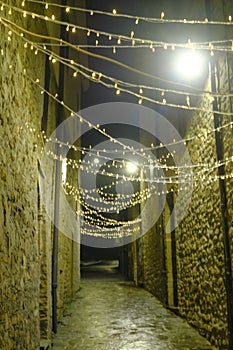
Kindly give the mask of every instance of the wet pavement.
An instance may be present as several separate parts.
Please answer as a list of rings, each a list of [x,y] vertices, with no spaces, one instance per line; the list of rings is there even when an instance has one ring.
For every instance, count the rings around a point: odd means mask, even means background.
[[[100,263],[96,265],[86,265],[82,270],[83,278],[80,291],[77,293],[77,297],[66,311],[63,317],[59,323],[57,335],[53,338],[53,349],[58,350],[147,350],[173,350],[177,349],[181,350],[192,350],[216,349],[202,337],[182,319],[165,309],[157,299],[143,289],[134,287],[132,282],[126,281],[119,277],[116,266],[106,265]]]

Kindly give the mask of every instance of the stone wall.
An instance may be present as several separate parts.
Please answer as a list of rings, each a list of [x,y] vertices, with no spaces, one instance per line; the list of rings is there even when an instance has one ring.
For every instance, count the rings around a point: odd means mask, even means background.
[[[190,207],[176,233],[177,243],[179,312],[184,317],[216,346],[226,350],[228,341],[227,312],[223,235],[219,183],[216,167],[208,172],[196,173],[197,179],[193,193]],[[193,117],[185,137],[196,136],[196,138],[187,145],[193,163],[206,163],[210,169],[216,163],[216,144],[214,132],[207,132],[214,129],[214,118],[212,113],[197,113]],[[224,54],[215,54],[213,61],[217,66],[216,76],[218,92],[227,93],[232,92],[232,59]],[[225,171],[229,178],[224,179],[226,185],[228,205],[227,213],[231,251],[232,252],[232,195],[232,162],[227,162]],[[226,160],[233,155],[232,127],[227,127],[220,131],[223,147],[222,159]],[[228,98],[219,98],[217,102],[220,111],[232,112],[232,101]],[[214,3],[213,8],[214,18],[222,18],[223,12],[222,4]],[[206,97],[199,102],[201,106],[207,109],[212,109],[212,104]],[[233,117],[228,117],[222,113],[220,125],[230,123]],[[210,81],[205,88],[211,90]],[[227,6],[229,12],[230,2],[226,2]]]
[[[204,171],[199,168],[194,169],[194,185],[191,203],[181,223],[175,231],[176,245],[176,262],[172,260],[172,235],[164,234],[164,241],[161,240],[161,229],[158,222],[143,238],[144,280],[144,286],[151,292],[170,307],[174,307],[174,288],[177,288],[178,309],[180,314],[184,318],[203,335],[209,339],[217,348],[227,349],[228,344],[227,307],[222,219],[219,184],[217,168],[216,143],[214,130],[214,119],[211,99],[206,95],[197,101],[197,106],[201,107],[207,111],[187,115],[186,133],[184,139],[192,138],[186,145],[193,164],[208,164],[209,171]],[[223,158],[226,163],[225,168],[226,176],[224,180],[226,185],[227,205],[226,212],[228,221],[231,255],[233,250],[232,207],[233,200],[232,165],[231,157],[233,156],[233,130],[231,125],[220,130],[223,147]],[[231,55],[222,54],[216,52],[212,59],[217,68],[216,73],[217,88],[220,93],[232,93],[233,79],[233,63]],[[233,10],[231,1],[222,2],[211,1],[211,14],[215,20],[226,20]],[[205,31],[205,38],[213,38],[232,37],[232,29],[227,31],[222,27],[215,31]],[[232,99],[228,97],[217,98],[218,110],[232,113],[233,109]],[[185,195],[176,210],[176,222],[180,221],[179,214],[188,199]],[[220,126],[232,122],[232,116],[228,116],[222,112]],[[167,219],[170,215],[167,205],[165,205],[163,216],[164,232],[166,228]],[[174,204],[179,190],[178,186],[174,186]],[[211,91],[210,77],[205,86],[206,91]],[[199,13],[195,11],[197,3],[192,2],[193,13]],[[204,1],[200,1],[202,8],[205,9]],[[165,251],[165,266],[162,258]],[[166,279],[164,279],[164,266],[166,273]],[[177,268],[177,273],[173,267]]]
[[[45,96],[29,79],[39,79],[41,85],[44,86],[45,66],[45,55],[39,53],[35,56],[35,48],[24,47],[25,41],[11,32],[1,24],[0,53],[1,74],[0,79],[0,135],[2,141],[0,151],[0,258],[1,262],[0,277],[0,348],[9,350],[24,349],[38,349],[40,345],[40,339],[50,339],[52,327],[52,308],[51,285],[53,237],[54,227],[46,212],[40,191],[38,179],[38,166],[41,160],[41,152],[44,143],[41,136],[41,128],[42,116],[46,119],[48,137],[56,127],[56,103],[49,98],[48,112],[44,110],[44,102]],[[79,244],[59,233],[58,290],[58,315],[60,316],[79,287]],[[46,27],[38,22],[36,23],[12,10],[12,14],[8,15],[9,9],[5,8],[0,14],[14,22],[35,32],[39,29],[46,34]],[[55,65],[51,65],[49,90],[54,96],[58,88]],[[74,104],[73,108],[77,108],[80,100],[80,82],[76,82],[76,98],[72,100]],[[31,5],[26,9],[38,12],[38,5]],[[22,1],[15,1],[13,5],[21,7]],[[72,85],[72,91],[75,95],[75,90]]]
[[[216,176],[216,170],[214,170],[203,174],[203,177],[198,174],[192,196],[192,200],[186,215],[176,231],[177,242],[178,286],[179,310],[181,315],[183,316],[204,335],[208,337],[214,344],[222,348],[226,345],[227,332],[226,309],[226,295],[224,283],[223,235],[222,234],[220,204],[218,180],[208,182],[208,178]],[[213,131],[207,136],[197,137],[188,144],[188,149],[193,163],[206,164],[211,168],[216,161],[215,138]],[[213,114],[201,113],[193,117],[187,136],[202,134],[206,131],[213,129]],[[207,101],[202,101],[202,107],[211,107],[211,104]]]
[[[144,276],[143,275],[144,283],[144,288],[153,294],[162,302],[166,304],[166,299],[167,295],[166,288],[166,278],[164,266],[164,244],[161,223],[157,223],[156,225],[143,236],[143,254]]]
[[[14,34],[9,38],[9,30],[1,24],[1,37],[0,41],[1,51],[0,61],[1,69],[0,83],[1,89],[0,96],[0,132],[1,140],[0,157],[1,161],[0,192],[0,259],[1,263],[0,276],[0,319],[0,349],[38,349],[40,336],[39,325],[39,266],[38,213],[38,161],[39,157],[37,133],[40,129],[40,122],[43,104],[43,96],[39,94],[37,89],[24,76],[23,69],[27,67],[27,74],[33,77],[37,75],[43,84],[44,70],[44,56],[35,57],[34,53],[24,49],[22,42]],[[22,18],[16,14],[12,14],[11,20],[16,21],[20,25]]]

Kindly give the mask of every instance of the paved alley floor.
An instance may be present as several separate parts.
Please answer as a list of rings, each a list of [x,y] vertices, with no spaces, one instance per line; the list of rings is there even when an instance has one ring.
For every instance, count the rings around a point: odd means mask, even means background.
[[[98,278],[87,278],[82,281],[80,290],[77,294],[77,298],[65,313],[58,327],[58,332],[53,341],[53,349],[58,350],[143,350],[171,350],[180,349],[187,350],[194,349],[198,350],[211,349],[215,349],[182,319],[176,316],[164,308],[157,299],[143,289],[134,287],[131,282],[122,280],[116,278],[116,274],[109,274],[108,278],[103,278],[97,273]]]

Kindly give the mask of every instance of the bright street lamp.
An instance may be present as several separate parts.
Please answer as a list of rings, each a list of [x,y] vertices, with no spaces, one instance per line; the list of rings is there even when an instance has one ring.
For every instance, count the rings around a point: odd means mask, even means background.
[[[126,168],[129,173],[133,173],[137,172],[138,168],[136,164],[131,162],[129,162],[126,164]]]
[[[175,70],[179,72],[181,76],[185,77],[187,79],[192,79],[200,77],[204,72],[207,66],[207,61],[205,56],[203,53],[195,51],[196,50],[189,50],[180,52],[177,57],[175,61]]]

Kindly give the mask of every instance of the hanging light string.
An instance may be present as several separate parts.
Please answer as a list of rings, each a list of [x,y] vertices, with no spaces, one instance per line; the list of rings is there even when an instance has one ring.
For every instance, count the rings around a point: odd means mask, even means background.
[[[121,232],[114,230],[114,233],[109,234],[108,232],[104,233],[103,234],[103,229],[100,228],[99,230],[92,230],[89,228],[81,228],[81,234],[90,236],[95,237],[100,237],[101,234],[101,238],[110,239],[114,239],[125,238],[131,236],[135,233],[134,232],[138,233],[140,229],[140,226],[136,227],[138,228],[131,228],[126,230],[125,228],[119,231]]]
[[[86,209],[90,215],[88,214],[85,215],[85,219],[90,220],[88,221],[92,220],[93,224],[94,222],[92,216],[93,214],[97,215],[99,213],[94,210],[94,211],[87,206]],[[212,176],[207,179],[207,182],[214,181],[215,181],[220,177],[216,176]],[[115,224],[115,223],[111,221],[110,224],[107,220],[105,224],[107,228],[110,225],[114,226]],[[226,178],[230,178],[232,175],[233,174],[228,174],[227,173]],[[97,222],[98,223],[99,221],[99,225],[101,223],[102,225],[102,219]],[[187,183],[187,181],[181,181],[183,182],[178,182],[181,183]],[[123,221],[119,223],[122,225],[125,223]],[[96,222],[95,220],[95,224],[96,226]],[[171,181],[168,182],[171,183]],[[175,183],[177,183],[176,181]],[[206,178],[205,179],[206,181]]]
[[[38,50],[42,51],[51,57],[51,60],[54,59],[54,63],[59,62],[63,64],[68,67],[74,71],[73,75],[75,78],[79,74],[81,75],[90,81],[104,86],[109,89],[113,89],[118,96],[121,93],[125,93],[133,96],[137,98],[137,103],[141,104],[145,101],[155,104],[160,105],[165,105],[169,107],[182,109],[189,111],[194,111],[219,114],[221,116],[232,116],[233,114],[232,112],[215,110],[192,106],[190,104],[190,98],[187,99],[187,94],[186,97],[186,105],[182,104],[169,103],[166,99],[165,93],[162,90],[161,97],[162,95],[162,100],[155,99],[142,94],[143,88],[136,85],[138,92],[133,91],[123,87],[116,79],[108,76],[105,76],[101,73],[93,71],[90,75],[80,69],[81,65],[72,60],[71,59],[72,63],[68,63],[62,59],[59,55],[55,54],[51,54],[51,51],[48,51],[38,46],[37,45]],[[210,93],[206,91],[207,95],[211,102],[214,97],[210,95]],[[103,80],[103,78],[110,79],[113,83],[109,83]],[[225,94],[221,97],[232,97],[233,94]]]
[[[59,103],[65,108],[74,116],[75,114],[75,112],[62,101],[60,101],[57,97],[53,95],[49,92],[44,89],[40,84],[39,86],[39,82],[34,80],[30,77],[26,75],[26,72],[25,74],[27,77],[31,82],[39,87],[41,91],[45,92],[47,94],[53,99],[57,102]],[[221,166],[224,164],[227,164],[232,161],[233,157],[230,157],[228,158],[222,162],[215,163],[214,168],[218,168],[216,167]],[[232,122],[227,124],[226,125],[221,127],[221,130],[222,129],[229,126],[232,128],[233,128],[233,124]],[[90,126],[88,121],[86,121],[87,125],[94,128],[94,125]],[[126,148],[127,146],[123,144],[120,144],[124,147],[122,148]],[[218,129],[216,130],[212,130],[215,131],[220,131],[220,128],[216,128]],[[81,122],[83,122],[83,118],[81,116]],[[111,140],[111,136],[109,135],[108,136]],[[130,147],[130,151],[132,152],[132,150]],[[176,143],[174,141],[174,144],[170,144],[173,145]],[[97,130],[99,131],[100,129],[98,128]],[[166,145],[162,146],[165,147]],[[134,148],[133,151],[135,152]],[[203,134],[206,135],[206,133]],[[69,146],[72,147],[72,145]],[[177,169],[177,167],[174,168]],[[200,135],[199,136],[200,138]],[[170,184],[170,181],[169,182]]]
[[[228,16],[228,21],[210,21],[206,18],[203,20],[198,20],[176,19],[166,19],[164,11],[161,11],[160,18],[148,17],[129,15],[131,14],[118,13],[116,9],[111,12],[97,10],[93,9],[89,9],[72,6],[67,6],[55,3],[47,2],[40,0],[24,0],[21,5],[24,7],[26,3],[34,3],[43,5],[46,10],[50,7],[56,7],[62,9],[67,13],[69,13],[72,11],[77,11],[87,13],[91,16],[96,15],[101,15],[120,18],[124,18],[132,20],[137,24],[142,21],[152,23],[158,23],[162,24],[171,23],[185,24],[218,25],[230,26],[233,24],[231,15]]]
[[[89,37],[92,32],[96,37],[103,36],[111,39],[109,40],[116,39],[118,45],[123,41],[132,43],[132,46],[138,43],[141,44],[149,44],[149,45],[153,52],[155,48],[162,48],[166,49],[170,48],[173,50],[176,48],[184,48],[202,50],[207,50],[213,52],[213,50],[218,50],[218,46],[215,46],[220,44],[229,43],[229,46],[227,50],[232,51],[233,47],[232,44],[232,40],[217,40],[205,42],[190,42],[190,38],[187,43],[177,43],[158,41],[142,38],[137,38],[133,36],[135,35],[127,36],[116,33],[112,33],[101,31],[91,28],[84,27],[68,22],[57,20],[53,14],[51,17],[28,11],[22,9],[15,6],[9,5],[1,1],[0,0],[0,4],[2,4],[2,9],[5,7],[18,12],[22,13],[23,17],[31,16],[33,20],[37,18],[48,22],[52,22],[54,24],[65,25],[68,32],[71,29],[74,34],[78,30],[85,31]],[[97,39],[96,44],[97,47],[99,42]]]
[[[85,215],[84,213],[84,218],[88,219],[89,222],[95,223],[95,227],[96,225],[96,223],[101,225],[101,229],[104,221],[104,225],[106,225],[106,227],[110,226],[114,226],[118,225],[118,226],[127,224],[123,221],[117,221],[113,219],[109,220],[109,218],[107,218],[101,215],[99,215],[98,211],[94,210],[87,205],[86,202],[82,203],[81,201],[81,205],[85,207],[86,211]],[[136,220],[132,222],[131,225],[139,222],[139,220]],[[93,125],[88,122],[87,122],[89,127],[93,127]],[[163,183],[167,183],[165,181],[167,181],[163,177]],[[98,217],[93,219],[93,215],[99,216]],[[63,104],[61,100],[61,104],[64,105],[64,102]],[[172,181],[168,182],[171,183],[171,182]],[[183,183],[183,182],[184,181],[180,182]],[[90,214],[91,216],[88,215]],[[99,218],[100,216],[100,220]]]
[[[190,104],[184,105],[180,104],[168,103],[164,96],[162,101],[157,100],[144,95],[143,96],[139,93],[126,89],[122,87],[116,86],[116,82],[112,84],[107,83],[101,79],[102,73],[99,73],[96,78],[96,74],[94,70],[91,76],[87,74],[80,69],[77,71],[76,63],[71,59],[72,63],[68,63],[59,56],[54,53],[54,58],[50,55],[53,63],[58,61],[64,64],[75,71],[74,74],[79,72],[83,76],[89,80],[99,83],[104,86],[116,90],[117,95],[121,93],[119,92],[124,92],[128,94],[132,95],[138,98],[138,104],[142,104],[143,100],[155,104],[161,105],[165,105],[169,107],[178,108],[190,111],[198,111],[210,113],[215,113],[221,115],[229,116],[233,115],[233,112],[221,111],[214,111],[211,109],[205,109],[198,107],[190,106]],[[15,30],[5,22],[7,20],[0,18],[1,22],[8,27],[10,27],[13,32]],[[37,51],[39,50],[48,54],[46,50],[36,45]],[[21,36],[25,40],[31,44],[33,49],[33,44],[29,39],[29,41],[19,33],[15,33]],[[111,79],[116,81],[113,77]],[[190,101],[190,99],[187,100]]]
[[[208,138],[208,136],[216,132],[216,131],[219,132],[225,129],[229,128],[233,129],[233,122],[229,122],[229,123],[222,124],[220,127],[206,130],[201,132],[200,133],[188,138],[177,141],[174,140],[173,142],[164,144],[160,143],[161,144],[155,146],[151,143],[151,147],[145,147],[138,149],[139,148],[134,148],[135,151],[143,153],[143,152],[148,151],[153,151],[165,148],[168,148],[168,146],[174,146],[174,147],[180,144],[182,144],[186,145],[192,141],[199,138]],[[122,150],[102,149],[91,149],[92,154],[93,154],[101,158],[108,159],[109,161],[109,157],[105,157],[104,154],[112,153],[117,154],[115,153],[120,153],[122,156]],[[75,151],[81,151],[82,154],[88,153],[90,152],[90,148],[82,147],[78,147],[74,145],[68,145],[68,147],[69,147]],[[58,139],[54,138],[46,138],[46,142],[50,142],[57,143],[60,145],[66,146],[67,148],[67,143],[64,143]],[[132,150],[124,150],[124,154],[123,155],[128,153],[128,152],[132,153]],[[204,166],[206,165],[202,163],[194,165],[200,167]],[[170,166],[171,169],[173,169],[173,166]],[[162,159],[159,161],[162,162]],[[187,167],[189,167],[188,164]]]
[[[129,220],[123,227],[121,226],[116,227],[118,228],[112,227],[107,227],[96,225],[92,223],[87,223],[85,222],[86,227],[81,227],[81,233],[93,236],[105,238],[121,238],[125,236],[132,236],[132,233],[138,233],[140,229],[140,221],[135,223],[136,222],[132,223]],[[77,215],[81,215],[82,217],[82,212],[78,211],[77,210]]]
[[[32,36],[38,37],[38,38],[50,40],[58,42],[60,44],[64,44],[74,50],[84,54],[90,56],[118,65],[123,68],[143,76],[147,77],[166,83],[179,86],[181,87],[185,87],[200,92],[200,89],[194,87],[186,84],[179,83],[174,81],[163,79],[162,78],[145,72],[118,61],[108,57],[84,50],[75,45],[68,42],[62,39],[54,37],[44,35],[29,31],[6,18],[0,17],[1,22],[6,26],[7,24],[11,29],[16,28],[20,31],[20,36],[22,36],[26,34]],[[204,92],[212,94],[211,93],[210,91],[206,91]]]
[[[174,81],[163,79],[159,77],[145,72],[118,61],[111,58],[93,53],[82,49],[62,39],[35,33],[27,30],[26,29],[7,19],[2,17],[0,17],[0,22],[4,25],[9,28],[13,31],[14,28],[18,29],[21,33],[15,32],[23,38],[25,34],[43,39],[52,40],[56,41],[62,44],[65,44],[76,51],[96,58],[101,59],[110,63],[116,64],[125,69],[131,71],[140,75],[148,77],[162,82],[180,86],[181,87],[185,87],[200,92],[201,90],[192,86],[186,84],[182,84]],[[204,92],[211,93],[210,91],[206,91]]]
[[[77,62],[72,59],[63,57],[55,53],[51,50],[46,47],[50,45],[42,44],[28,40],[24,38],[28,43],[47,55],[52,59],[53,57],[57,60],[61,60],[60,62],[64,64],[75,71],[73,76],[76,77],[82,68],[81,74],[86,72],[90,73],[91,79],[94,80],[99,80],[104,78],[114,83],[114,89],[123,87],[134,88],[139,91],[141,97],[143,93],[143,90],[147,90],[155,92],[159,92],[163,97],[166,94],[183,95],[186,99],[191,96],[194,97],[203,97],[205,94],[207,98],[228,97],[233,97],[233,93],[212,93],[208,91],[202,91],[199,93],[190,92],[171,89],[164,89],[154,86],[139,84],[135,84],[118,79],[110,76],[98,71],[92,69]],[[19,36],[20,35],[18,32],[14,32]]]
[[[86,202],[77,197],[77,200],[82,206],[86,210],[82,210],[83,216],[88,219],[88,222],[94,222],[98,224],[100,226],[98,227],[106,226],[104,227],[113,226],[113,227],[120,226],[124,225],[123,226],[128,224],[128,221],[119,220],[113,219],[106,217],[99,212],[99,211],[94,209],[88,205],[87,206]],[[140,219],[136,218],[138,219],[132,220],[130,221],[131,225],[135,224],[140,222]],[[94,215],[97,217],[93,218],[93,216]]]
[[[141,49],[145,48],[151,50],[152,48],[151,44],[136,44],[132,45],[126,44],[122,45],[120,44],[115,44],[111,45],[111,44],[106,45],[98,43],[99,44],[75,44],[76,47],[84,48],[99,49],[110,49],[115,53],[116,53],[118,49]],[[221,52],[226,52],[224,53],[231,52],[232,54],[233,48],[233,39],[228,39],[230,40],[225,40],[215,41],[215,45],[220,44],[222,45],[220,46],[215,47],[210,44],[209,47],[199,48],[201,50],[211,51],[210,52],[212,56],[214,51]],[[44,42],[36,42],[34,43],[45,45],[52,47],[67,47],[67,45],[65,44],[52,43]],[[162,47],[160,46],[158,47],[167,50],[168,48],[166,44]],[[229,42],[229,46],[224,46],[221,44],[227,43]],[[175,47],[171,47],[171,48],[174,52]],[[191,42],[189,45],[191,49],[191,45]],[[195,49],[196,48],[192,48],[194,51]],[[170,43],[169,46],[171,45]]]
[[[71,115],[74,115],[74,113],[70,108]],[[228,123],[227,126],[231,126],[232,128],[232,123]],[[64,106],[64,103],[61,101],[60,101],[63,106]],[[132,152],[132,151],[131,147],[129,151]],[[163,145],[163,147],[166,147],[166,145]],[[175,145],[173,144],[175,143],[171,144],[171,145]],[[85,121],[88,123],[90,122]],[[224,125],[222,128],[225,127]],[[94,125],[91,126],[94,127]]]
[[[128,209],[144,202],[148,199],[153,195],[158,195],[160,196],[171,192],[175,192],[173,188],[167,189],[159,192],[157,187],[153,187],[153,189],[148,189],[134,193],[129,195],[123,194],[106,192],[101,194],[103,197],[97,198],[90,194],[86,188],[84,194],[85,198],[92,201],[91,207],[98,211],[109,213],[113,210],[117,211],[118,210]],[[79,188],[78,188],[68,183],[65,186],[65,191],[66,195],[70,196],[83,205],[84,201],[80,199],[83,195]],[[200,178],[194,178],[193,182],[191,183],[192,187],[197,187],[204,181],[209,184],[210,183],[215,182],[221,178],[217,175],[210,175]],[[101,203],[110,205],[109,201],[113,201],[113,204],[108,208],[99,206]],[[233,172],[227,174],[227,179],[233,178]],[[178,193],[185,188],[178,188]],[[188,182],[182,182],[183,185]],[[122,201],[118,201],[120,197]],[[189,188],[185,186],[186,190]],[[95,205],[96,202],[99,205]]]
[[[160,175],[157,179],[157,177],[152,178],[150,177],[146,177],[145,175],[141,176],[131,176],[133,175],[128,176],[124,174],[117,174],[114,172],[110,172],[98,169],[91,169],[91,167],[86,167],[82,166],[82,170],[90,174],[96,175],[100,175],[112,178],[113,177],[117,177],[117,179],[121,179],[125,181],[132,181],[144,183],[154,183],[159,184],[157,183],[169,184],[173,183],[174,184],[178,184],[186,182],[191,182],[195,179],[203,178],[203,177],[206,172],[210,172],[214,171],[219,167],[223,165],[227,165],[233,161],[233,156],[221,162],[217,162],[210,167],[198,170],[195,174],[180,171],[179,167],[176,167],[175,170],[180,172],[172,176],[164,176]],[[59,157],[55,154],[51,156],[51,153],[49,153],[52,159],[59,160]]]
[[[75,112],[70,108],[66,105],[65,106],[64,102],[59,100],[58,98],[47,91],[41,86],[39,84],[37,80],[36,81],[34,80],[30,77],[25,74],[32,83],[37,85],[40,89],[42,91],[46,93],[57,102],[59,103],[71,113],[71,115],[75,115]],[[215,163],[215,164],[211,169],[217,169],[216,168],[218,167],[224,165],[222,164],[227,164],[233,160],[233,157],[230,157],[221,162]],[[222,128],[230,126],[232,129],[233,127],[233,123],[229,123],[224,126],[221,127],[221,130]],[[94,128],[94,125],[90,126],[88,121],[86,121],[87,125]],[[122,144],[122,145],[125,149],[126,145]],[[217,131],[221,131],[219,127]],[[108,136],[111,140],[111,136],[109,135]],[[130,147],[130,151],[132,152],[132,150]],[[179,169],[176,167],[175,165],[175,169]],[[100,129],[98,128],[97,130],[99,131]],[[206,170],[210,170],[209,168]],[[169,182],[170,184],[170,180],[169,178]],[[80,120],[84,119],[81,117],[82,119]],[[71,147],[73,146],[71,145],[70,145]],[[133,150],[134,152],[136,151],[134,150]],[[173,169],[173,167],[170,168]],[[166,146],[165,144],[164,147]],[[149,178],[148,180],[150,180]]]
[[[142,204],[144,202],[153,195],[157,194],[158,196],[166,194],[175,190],[173,188],[167,189],[160,192],[158,190],[155,186],[152,190],[148,191],[148,188],[146,191],[134,193],[131,197],[128,194],[129,202],[126,197],[127,196],[121,195],[122,203],[114,199],[116,196],[119,200],[120,195],[113,193],[105,193],[106,199],[93,197],[92,195],[87,194],[89,190],[85,190],[85,198],[95,203],[101,203],[96,206],[92,203],[91,210],[89,206],[87,206],[87,209],[90,210],[97,215],[95,210],[103,212],[109,212],[113,210],[120,210],[127,209],[138,204]],[[65,186],[65,190],[66,194],[72,197],[81,204],[85,206],[85,202],[81,199],[82,195],[79,188],[77,188],[68,183]],[[209,175],[201,178],[197,178],[191,183],[192,187],[196,187],[200,185],[200,181],[205,183],[209,183],[217,181],[220,177],[217,175]],[[109,208],[99,206],[102,203],[107,203],[109,206],[109,197],[115,200],[113,205]],[[227,174],[227,178],[233,178],[233,172]],[[185,188],[178,188],[178,192]],[[94,207],[94,212],[92,211]]]
[[[137,167],[143,169],[147,171],[152,168],[157,171],[157,170],[174,171],[178,171],[177,177],[182,176],[182,170],[193,169],[191,170],[196,170],[198,174],[202,174],[203,172],[216,169],[224,165],[227,165],[233,161],[233,155],[223,160],[214,162],[210,169],[209,164],[205,163],[201,163],[189,165],[186,164],[177,166],[178,165],[174,165],[162,164],[157,160],[159,159],[154,160],[150,160],[146,163],[137,163]],[[93,163],[92,161],[86,161],[79,159],[79,160],[68,158],[69,157],[63,158],[62,156],[58,156],[54,153],[48,150],[47,155],[56,160],[60,160],[61,162],[65,161],[67,166],[69,166],[74,169],[88,170],[94,174],[100,174],[106,176],[113,177],[111,176],[116,176],[115,171],[114,173],[105,171],[105,170],[101,172]],[[121,165],[117,165],[116,161],[113,162],[116,164],[112,164],[108,167],[114,168],[116,170],[122,169],[124,165],[125,167],[128,161],[121,162]],[[124,178],[128,181],[134,181],[139,178],[132,176],[127,176],[118,174],[118,178]],[[107,161],[111,161],[112,159],[108,157],[103,157]],[[184,170],[184,176],[186,176],[186,172]],[[140,178],[139,181],[143,181]]]
[[[88,195],[90,199],[92,199],[95,203],[96,199],[97,198],[93,195],[100,195],[102,198],[103,203],[108,204],[109,204],[109,197],[110,197],[115,200],[114,201],[114,205],[121,205],[123,200],[127,200],[127,201],[133,198],[133,199],[137,200],[138,198],[148,196],[152,194],[152,192],[150,188],[151,193],[150,191],[149,193],[149,188],[141,189],[131,194],[125,194],[114,192],[105,191],[110,189],[111,188],[107,188],[104,190],[100,188],[102,187],[95,188],[95,192],[89,189],[84,189],[80,187],[76,187],[71,184],[67,181],[64,184],[64,188],[65,190],[70,191],[74,194],[78,196],[84,196]],[[125,183],[122,181],[116,181],[114,185],[114,190],[116,186],[117,185],[122,185]],[[157,191],[157,187],[153,185],[153,192]],[[109,186],[105,186],[103,187],[108,187]]]
[[[210,169],[207,164],[199,164],[193,165],[193,168],[198,167],[207,167],[196,173],[199,176],[194,176],[194,180],[198,180],[198,178],[202,178],[200,179],[203,180],[203,172],[216,170],[219,166],[226,165],[227,165],[233,161],[233,155],[232,157],[228,157],[222,161],[217,162],[216,161]],[[116,185],[116,182],[112,182],[112,184],[105,186],[101,187],[97,189],[96,188],[91,190],[83,189],[79,189],[82,191],[86,193],[90,192],[91,193],[95,192],[97,193],[102,190],[104,190],[111,187]],[[211,180],[215,181],[220,178],[223,179],[227,179],[232,177],[232,173],[229,173],[222,177],[215,176],[210,178]],[[157,164],[158,169],[159,168],[163,168],[164,167],[168,169],[174,169],[174,170],[178,168],[177,166],[172,166],[170,167],[166,165],[164,166]],[[38,139],[47,139],[44,132],[37,134]],[[34,132],[35,134],[35,128],[31,128],[26,122],[26,127],[30,132]],[[131,177],[127,178],[124,178],[130,181],[134,180],[136,180]],[[69,161],[71,160],[66,158],[67,165],[69,165]],[[171,183],[171,178],[168,178],[168,183]],[[103,175],[107,176],[107,173],[103,173]],[[23,129],[22,125],[20,129]],[[113,176],[116,176],[115,172]],[[206,176],[204,179],[206,180],[207,178]],[[124,180],[123,179],[122,184]]]
[[[142,158],[146,158],[146,156],[143,156],[145,155],[138,152],[137,152],[129,146],[125,144],[124,144],[117,139],[114,138],[105,131],[105,129],[101,129],[99,125],[95,125],[90,122],[78,114],[73,111],[69,106],[64,103],[64,101],[60,101],[58,98],[58,94],[53,95],[43,87],[39,84],[39,79],[35,79],[35,80],[26,74],[26,69],[24,69],[24,75],[34,84],[41,89],[41,93],[45,93],[53,99],[60,104],[68,111],[69,111],[71,116],[75,116],[79,118],[80,122],[80,123],[84,123],[91,129],[95,129],[95,130],[103,135],[110,140],[110,142],[116,143],[119,145],[125,150],[127,149],[134,152],[136,154]],[[65,146],[69,147],[69,144]],[[72,144],[71,147],[69,148],[72,148]]]
[[[89,195],[87,199],[92,201],[91,208],[97,212],[105,213],[109,213],[113,211],[117,211],[126,210],[136,206],[136,205],[141,204],[145,201],[150,197],[149,195],[145,195],[140,197],[127,200],[127,199],[123,197],[121,202],[113,199],[113,195],[108,197],[106,193],[106,200],[102,198],[100,200],[95,197]],[[65,190],[65,194],[68,196],[72,197],[75,201],[82,205],[85,201],[79,199],[83,197],[79,195],[78,195],[75,190],[77,189],[74,188],[70,188],[67,190]],[[110,198],[111,201],[115,201],[110,206],[110,202],[107,198]],[[101,204],[106,204],[109,206],[107,207],[101,206]]]

